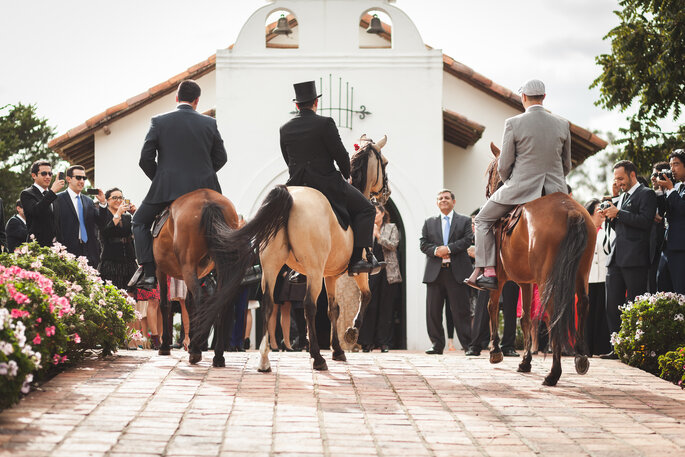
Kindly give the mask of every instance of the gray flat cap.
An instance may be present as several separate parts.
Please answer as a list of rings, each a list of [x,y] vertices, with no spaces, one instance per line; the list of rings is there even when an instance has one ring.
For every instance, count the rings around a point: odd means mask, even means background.
[[[533,79],[524,83],[524,85],[519,88],[518,93],[520,94],[524,94],[528,96],[538,96],[545,95],[545,85],[541,80],[537,79]]]

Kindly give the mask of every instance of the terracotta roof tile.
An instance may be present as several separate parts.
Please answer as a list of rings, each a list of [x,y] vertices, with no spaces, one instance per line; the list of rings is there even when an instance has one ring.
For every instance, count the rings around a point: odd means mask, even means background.
[[[111,107],[106,110],[105,113],[106,116],[110,116],[115,113],[116,113],[125,109],[129,106],[127,102],[123,102],[119,104]]]
[[[92,117],[85,122],[85,124],[89,127],[93,127],[91,126],[95,125],[101,121],[106,117],[106,113],[102,112]]]
[[[150,95],[152,96],[169,88],[170,84],[168,80],[151,87],[149,90]]]
[[[145,100],[151,95],[149,91],[146,91],[142,93],[130,98],[126,100],[126,103],[130,106],[135,105],[135,104]]]

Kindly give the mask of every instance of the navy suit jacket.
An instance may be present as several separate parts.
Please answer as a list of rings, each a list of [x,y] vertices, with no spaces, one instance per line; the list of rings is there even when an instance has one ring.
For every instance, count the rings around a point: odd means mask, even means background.
[[[8,221],[6,226],[7,242],[8,251],[13,252],[15,248],[27,241],[28,233],[26,224],[16,215],[13,215]]]
[[[472,264],[466,251],[473,243],[473,235],[470,217],[453,212],[447,246],[450,250],[450,269],[456,281],[460,283],[472,273],[473,269]],[[434,253],[436,248],[443,245],[442,226],[442,221],[439,216],[427,218],[424,224],[420,241],[420,249],[426,256],[426,263],[423,282],[427,283],[434,282],[440,273],[442,261],[442,257],[436,257]]]
[[[57,241],[65,246],[67,251],[75,255],[84,255],[79,238],[80,227],[76,210],[68,192],[64,191],[57,194],[57,198],[55,208],[57,228]],[[106,222],[106,216],[107,208],[103,208],[95,205],[92,199],[85,194],[81,193],[86,231],[88,238],[86,245],[86,254],[89,263],[93,268],[97,268],[99,262],[100,252],[100,246],[97,233],[97,228],[104,226]]]
[[[650,236],[657,207],[657,197],[653,190],[644,186],[640,185],[622,206],[616,218],[609,222],[610,227],[615,230],[616,237],[610,254],[607,259],[607,266],[630,267],[647,267],[651,264],[650,251]]]
[[[685,250],[685,197],[681,195],[675,190],[667,198],[667,215],[668,227],[666,237],[666,248],[669,250],[675,250],[680,251]],[[681,183],[681,186],[685,186],[685,183]]]

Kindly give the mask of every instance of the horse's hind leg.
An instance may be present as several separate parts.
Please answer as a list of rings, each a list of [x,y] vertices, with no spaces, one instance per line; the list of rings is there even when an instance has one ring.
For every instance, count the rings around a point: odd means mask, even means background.
[[[366,312],[367,307],[371,299],[371,294],[368,281],[368,274],[365,273],[354,276],[354,277],[361,294],[359,308],[354,320],[353,327],[349,327],[346,331],[344,336],[345,340],[348,344],[353,345],[357,342],[358,335]]]
[[[162,317],[162,339],[160,347],[158,351],[158,355],[171,355],[171,348],[173,333],[172,316],[168,299],[168,294],[167,275],[163,273],[159,273],[157,274],[160,293],[160,306]]]
[[[553,358],[553,364],[550,372],[545,378],[542,385],[551,386],[555,386],[560,378],[562,372],[561,363],[561,345],[556,343],[552,340]]]
[[[202,300],[202,291],[200,282],[194,271],[188,269],[183,271],[183,278],[186,284],[188,291],[186,298],[186,307],[189,314],[190,320],[189,328],[185,329],[190,341],[188,349],[190,364],[196,364],[202,360],[202,345],[206,342],[207,334],[202,342],[202,336],[198,333],[197,329],[202,327],[200,321],[201,317],[198,307]]]
[[[498,334],[499,326],[499,300],[501,293],[502,285],[507,281],[498,278],[499,288],[490,292],[490,298],[488,306],[488,309],[490,317],[490,329],[491,333],[492,349],[490,352],[490,363],[496,364],[502,362],[503,356],[499,343],[501,342]]]
[[[307,291],[304,302],[305,314],[308,328],[310,355],[313,360],[313,369],[320,371],[328,370],[325,359],[321,356],[316,331],[316,320],[317,300],[321,291],[323,279],[321,273],[316,273],[307,275]]]
[[[524,340],[524,352],[522,360],[519,365],[518,370],[520,372],[530,372],[532,355],[531,355],[533,327],[531,319],[531,304],[533,292],[533,286],[530,284],[521,284],[522,302],[522,309],[521,324]]]
[[[328,309],[328,313],[332,328],[331,346],[333,350],[332,357],[334,361],[345,361],[347,360],[344,352],[340,345],[337,326],[340,310],[339,306],[336,300],[335,295],[336,277],[326,277],[325,282],[329,308]]]
[[[589,369],[588,350],[584,335],[585,325],[589,308],[589,298],[587,288],[582,277],[579,273],[576,278],[576,283],[577,311],[577,328],[576,339],[574,347],[575,353],[575,368],[577,373],[582,375],[586,374]]]

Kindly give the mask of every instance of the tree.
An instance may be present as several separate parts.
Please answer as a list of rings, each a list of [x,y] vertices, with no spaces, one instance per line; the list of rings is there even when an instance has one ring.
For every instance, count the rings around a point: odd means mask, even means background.
[[[60,160],[59,156],[47,146],[49,139],[55,135],[55,129],[49,125],[46,119],[38,117],[35,105],[24,105],[19,103],[15,105],[7,105],[0,108],[0,199],[2,197],[6,218],[15,213],[14,203],[19,197],[21,190],[31,185],[30,169],[31,165],[35,160],[44,159],[56,165]]]
[[[596,154],[590,157],[581,164],[572,170],[567,177],[567,181],[572,188],[574,198],[579,202],[583,204],[593,198],[601,199],[604,196],[611,195],[611,185],[613,181],[613,166],[620,158],[620,152],[614,144],[615,138],[611,132],[592,132],[603,138],[607,138],[611,142],[609,146]]]
[[[625,111],[637,108],[637,112],[627,118],[628,126],[619,130],[622,137],[616,142],[624,147],[622,156],[634,162],[641,171],[645,172],[651,169],[651,164],[664,158],[675,147],[682,147],[685,139],[685,125],[679,124],[672,132],[663,132],[660,125],[664,120],[676,122],[681,115],[685,100],[685,0],[619,0],[621,9],[615,12],[621,22],[603,38],[611,40],[612,52],[596,57],[596,61],[603,69],[602,74],[592,83],[591,88],[599,87],[601,96],[596,104],[605,108]]]

